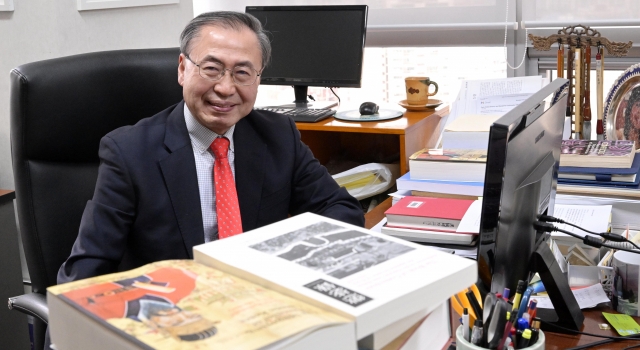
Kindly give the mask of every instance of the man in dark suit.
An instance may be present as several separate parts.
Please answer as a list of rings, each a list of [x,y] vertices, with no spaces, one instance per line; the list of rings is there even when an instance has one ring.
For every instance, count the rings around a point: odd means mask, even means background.
[[[303,212],[310,212],[362,226],[364,222],[363,213],[357,201],[335,182],[302,142],[294,122],[287,117],[273,113],[253,110],[262,69],[267,65],[270,55],[270,44],[258,21],[249,15],[230,12],[212,12],[195,17],[187,26],[181,35],[181,53],[179,57],[178,80],[183,87],[184,101],[134,125],[117,129],[102,138],[99,154],[101,161],[94,197],[87,203],[76,242],[69,257],[59,270],[58,283],[134,268],[158,260],[192,258],[192,246],[257,228]],[[230,144],[226,155],[235,181],[229,189],[236,193],[240,216],[236,232],[223,233],[218,225],[225,209],[219,201],[224,190],[217,189],[217,160],[209,146],[221,136]]]

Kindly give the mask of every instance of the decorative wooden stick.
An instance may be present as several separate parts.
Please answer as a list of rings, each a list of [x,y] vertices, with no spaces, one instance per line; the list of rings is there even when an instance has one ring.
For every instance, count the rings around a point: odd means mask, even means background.
[[[574,114],[574,139],[582,139],[582,109],[583,88],[582,84],[584,75],[582,61],[582,50],[579,46],[574,49],[575,51],[575,63],[574,61],[575,69],[575,96],[574,100],[575,105]]]
[[[583,139],[587,140],[591,140],[591,121],[592,117],[590,105],[590,78],[591,46],[592,45],[588,44],[585,49],[584,58],[584,97],[584,101],[582,109],[583,127]]]
[[[573,91],[574,87],[573,80],[574,53],[574,50],[570,47],[568,47],[567,54],[567,78],[569,82],[567,101],[566,117],[572,118],[573,114],[573,105],[574,95]]]
[[[597,46],[596,63],[596,79],[597,91],[596,95],[597,107],[597,127],[596,131],[598,140],[603,140],[604,138],[603,111],[604,113],[603,94],[603,80],[604,58],[604,49],[599,45]]]
[[[557,77],[560,78],[564,78],[564,47],[560,41],[559,44],[557,56]]]

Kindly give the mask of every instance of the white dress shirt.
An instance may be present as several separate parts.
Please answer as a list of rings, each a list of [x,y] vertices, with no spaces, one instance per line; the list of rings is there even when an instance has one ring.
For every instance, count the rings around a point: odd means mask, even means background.
[[[223,135],[219,135],[200,124],[197,120],[191,113],[185,103],[184,108],[185,121],[188,130],[194,154],[200,196],[205,242],[212,241],[218,239],[218,233],[217,216],[215,200],[216,199],[213,172],[215,158],[210,148],[210,146],[215,138],[224,136],[230,140],[228,155],[228,160],[235,180],[234,151],[234,143],[233,136],[235,124]]]

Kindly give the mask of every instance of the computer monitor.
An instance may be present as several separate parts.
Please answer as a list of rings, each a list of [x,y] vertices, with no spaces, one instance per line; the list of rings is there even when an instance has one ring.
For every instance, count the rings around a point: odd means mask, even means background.
[[[367,22],[367,5],[347,5],[345,6],[246,6],[246,12],[256,17],[268,32],[272,47],[272,60],[262,73],[260,83],[266,85],[290,85],[294,87],[295,98],[294,103],[299,107],[320,108],[319,103],[314,103],[307,100],[309,86],[333,87],[361,87],[362,66]]]
[[[496,121],[490,128],[482,208],[481,225],[478,249],[478,271],[482,286],[488,291],[502,293],[505,286],[514,293],[519,280],[527,280],[530,271],[539,273],[558,314],[550,318],[562,318],[557,324],[575,328],[582,324],[582,315],[569,289],[567,280],[560,270],[546,243],[549,234],[537,233],[533,226],[539,214],[553,215],[557,182],[558,167],[567,99],[567,94],[562,89],[568,81],[564,79],[556,79]]]

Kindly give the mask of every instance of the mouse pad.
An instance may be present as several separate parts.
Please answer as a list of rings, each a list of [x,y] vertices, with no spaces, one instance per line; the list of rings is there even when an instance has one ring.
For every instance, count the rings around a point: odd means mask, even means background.
[[[334,116],[335,119],[346,121],[355,121],[359,122],[376,121],[381,121],[385,120],[394,119],[402,116],[403,112],[395,110],[381,109],[376,114],[370,115],[361,115],[359,110],[355,110],[343,111],[337,112]]]

